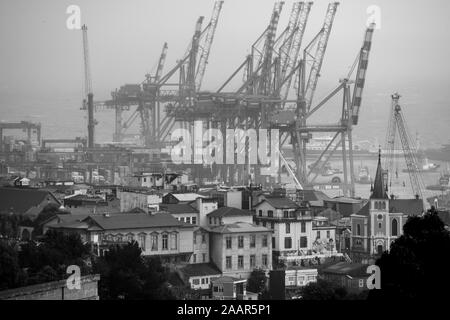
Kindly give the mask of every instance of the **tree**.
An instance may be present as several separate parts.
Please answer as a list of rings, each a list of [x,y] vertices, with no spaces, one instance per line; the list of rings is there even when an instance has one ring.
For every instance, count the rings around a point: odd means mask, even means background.
[[[260,293],[265,289],[266,283],[267,278],[266,277],[265,271],[260,269],[256,269],[251,272],[249,279],[247,281],[247,290],[254,293]]]
[[[441,219],[433,208],[423,216],[410,217],[405,224],[403,235],[393,242],[389,252],[385,252],[376,263],[380,268],[381,274],[381,290],[371,290],[369,298],[380,298],[387,299],[394,298],[424,299],[422,298],[440,297],[440,292],[447,289],[450,285],[450,279],[447,274],[450,269],[450,235]]]
[[[301,295],[303,300],[342,300],[346,298],[348,294],[346,288],[337,286],[335,283],[321,279],[318,279],[317,282],[311,282],[307,285],[301,290]]]
[[[100,298],[108,300],[127,299],[136,300],[145,299],[149,300],[156,299],[169,299],[173,298],[167,285],[168,272],[162,265],[159,259],[153,258],[143,258],[137,242],[134,241],[124,246],[112,246],[106,254],[102,257],[98,258],[94,265],[95,272],[100,274],[99,293]]]
[[[14,287],[18,285],[19,279],[20,267],[18,262],[18,258],[16,250],[10,245],[5,242],[0,241],[0,290]]]

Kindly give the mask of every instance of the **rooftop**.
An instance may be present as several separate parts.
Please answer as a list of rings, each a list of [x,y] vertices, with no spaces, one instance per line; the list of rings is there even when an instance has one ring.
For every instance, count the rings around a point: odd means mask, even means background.
[[[189,204],[183,203],[179,203],[177,204],[160,204],[160,209],[163,210],[164,210],[172,214],[192,213],[198,213],[198,211]]]
[[[50,198],[59,204],[59,202],[52,193],[38,189],[28,188],[0,187],[0,213],[7,213],[12,212],[20,214],[30,213],[29,210],[42,204],[45,200]],[[38,214],[39,212],[34,213]]]
[[[208,217],[221,217],[240,216],[252,216],[253,214],[249,211],[231,207],[221,207],[207,214]]]
[[[188,277],[208,276],[213,275],[220,275],[221,271],[212,263],[200,263],[196,264],[188,264],[179,270]]]
[[[230,233],[240,233],[261,232],[272,232],[272,230],[265,227],[259,226],[253,224],[242,222],[237,222],[237,223],[221,225],[216,227],[214,227],[204,228],[211,232],[216,233],[223,233],[221,234]]]
[[[296,209],[300,206],[295,203],[295,202],[288,198],[282,197],[265,197],[261,202],[255,205],[255,207],[264,202],[268,203],[273,207],[277,209]]]

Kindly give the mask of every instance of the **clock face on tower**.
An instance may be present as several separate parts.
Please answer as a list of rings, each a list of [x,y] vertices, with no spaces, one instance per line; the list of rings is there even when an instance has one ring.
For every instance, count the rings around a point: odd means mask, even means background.
[[[382,220],[383,218],[384,217],[380,214],[377,216],[378,220]]]

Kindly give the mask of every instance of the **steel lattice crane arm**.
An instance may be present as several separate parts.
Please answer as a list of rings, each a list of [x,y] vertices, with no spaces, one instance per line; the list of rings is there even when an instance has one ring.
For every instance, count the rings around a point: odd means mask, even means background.
[[[260,94],[265,94],[271,84],[270,81],[270,72],[271,68],[276,35],[278,24],[282,9],[284,5],[284,2],[277,2],[275,3],[267,33],[265,39],[263,53],[261,71],[259,81],[258,90]]]
[[[197,68],[196,79],[196,90],[199,91],[201,87],[207,64],[216,29],[221,10],[224,1],[216,1],[214,6],[213,11],[208,27],[208,29],[199,60],[199,63]]]
[[[361,105],[362,95],[365,83],[366,72],[368,67],[369,55],[371,47],[373,34],[375,28],[375,24],[373,23],[366,29],[363,46],[360,51],[359,58],[354,88],[353,93],[351,109],[352,115],[352,121],[353,125],[357,125],[358,121],[359,114],[359,110]]]
[[[301,10],[300,8],[298,23],[296,32],[293,37],[291,51],[293,54],[288,56],[288,59],[285,64],[282,68],[281,75],[282,82],[283,84],[280,93],[281,99],[287,99],[289,91],[291,86],[292,80],[292,74],[295,67],[297,63],[299,58],[300,50],[305,30],[311,7],[313,3],[311,2],[307,2],[305,3],[301,3]],[[284,82],[286,76],[290,77]]]
[[[400,139],[409,176],[412,189],[415,195],[424,201],[423,194],[424,184],[421,176],[420,175],[418,163],[416,156],[417,151],[413,142],[410,138],[410,136],[407,130],[406,122],[400,106],[398,102],[400,97],[401,96],[396,93],[392,95],[392,108],[391,113],[393,118],[389,130],[388,148],[393,150],[393,148],[395,141],[395,131],[397,128]],[[393,154],[389,156],[393,156]]]
[[[155,82],[158,82],[162,74],[167,54],[168,46],[166,42],[165,42],[163,46],[163,47],[158,64],[157,69],[155,76]]]
[[[295,36],[298,26],[299,22],[300,12],[304,5],[304,2],[294,2],[292,6],[291,13],[288,24],[286,38],[280,47],[279,51],[281,71],[280,77],[283,79],[287,69],[289,60],[293,46],[294,38],[294,34]]]
[[[317,45],[315,54],[312,56],[308,53],[308,48],[305,49],[305,62],[306,60],[306,55],[310,55],[313,59],[304,96],[306,111],[309,111],[315,91],[320,73],[326,49],[329,37],[336,12],[339,2],[333,2],[328,5],[327,11],[324,22],[323,26],[317,37],[314,39],[310,45],[317,40]]]

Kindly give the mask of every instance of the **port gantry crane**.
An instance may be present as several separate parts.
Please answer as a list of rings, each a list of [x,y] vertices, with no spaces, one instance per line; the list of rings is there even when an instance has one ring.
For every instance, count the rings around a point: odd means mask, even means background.
[[[283,117],[296,120],[280,124],[277,120],[273,125],[288,133],[282,139],[281,145],[290,137],[293,146],[294,160],[297,167],[297,175],[303,185],[313,184],[320,170],[328,161],[340,145],[342,150],[343,169],[344,181],[342,185],[344,194],[354,196],[354,176],[352,142],[352,126],[357,124],[368,63],[369,54],[371,47],[372,37],[375,25],[371,24],[366,30],[363,43],[357,58],[346,78],[340,80],[340,84],[313,108],[312,103],[328,39],[336,9],[338,3],[330,3],[328,8],[324,26],[319,33],[304,50],[304,55],[299,67],[297,91],[298,99],[295,109],[295,117],[291,112]],[[338,124],[324,124],[312,125],[307,122],[308,118],[323,106],[341,90],[343,94],[342,114]],[[309,140],[314,132],[333,132],[334,136],[319,156],[310,167],[309,171],[306,170],[306,158],[307,152],[306,147]],[[313,58],[307,82],[305,80],[306,66],[309,58]],[[350,79],[357,64],[352,98],[351,96]],[[348,142],[350,173],[350,189],[348,186],[347,143]],[[311,55],[312,45],[317,41],[315,55]],[[339,141],[334,143],[339,136]]]
[[[392,101],[390,115],[386,137],[386,148],[388,153],[385,162],[385,168],[388,173],[388,177],[389,181],[392,181],[392,175],[394,171],[394,165],[395,149],[397,140],[396,137],[399,136],[402,149],[409,177],[412,190],[415,196],[422,200],[427,207],[427,203],[423,196],[423,191],[425,188],[418,164],[417,153],[417,148],[407,129],[407,124],[400,105],[399,102],[400,96],[397,92],[391,95]]]
[[[205,72],[222,6],[223,1],[215,1],[212,16],[207,26],[202,31],[203,16],[197,20],[194,34],[187,53],[166,73],[162,74],[167,54],[167,43],[164,44],[157,67],[155,76],[147,74],[145,80],[139,84],[124,85],[118,90],[112,92],[112,100],[106,101],[103,105],[116,110],[115,141],[120,142],[124,136],[124,131],[131,126],[139,117],[141,121],[141,134],[145,146],[164,147],[166,138],[173,128],[177,119],[166,115],[162,109],[163,103],[170,109],[191,107],[197,98],[196,95],[201,86]],[[128,110],[133,106],[137,106],[126,121],[122,123],[122,110]],[[179,72],[176,81],[169,83]],[[182,126],[187,124],[182,122]]]

